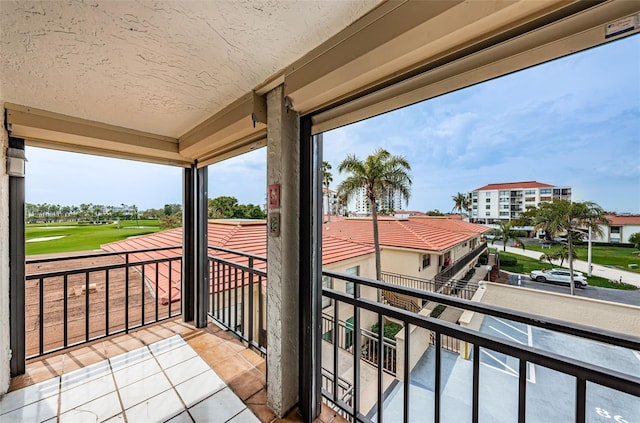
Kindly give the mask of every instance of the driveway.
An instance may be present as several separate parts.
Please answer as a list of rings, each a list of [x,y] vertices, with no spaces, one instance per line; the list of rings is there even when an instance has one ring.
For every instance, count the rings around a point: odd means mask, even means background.
[[[583,289],[575,288],[575,296],[613,302],[637,306],[640,306],[640,289],[633,291],[589,286]],[[556,293],[569,294],[570,290],[568,286],[537,282],[530,279],[529,275],[522,275],[520,285],[525,288],[536,289]],[[518,278],[516,274],[508,273],[509,279],[507,285],[518,286]]]

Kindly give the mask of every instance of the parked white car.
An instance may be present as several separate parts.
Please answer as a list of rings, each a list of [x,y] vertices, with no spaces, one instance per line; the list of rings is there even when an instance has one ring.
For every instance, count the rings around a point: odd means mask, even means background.
[[[547,282],[568,285],[570,284],[570,272],[566,269],[550,269],[546,270],[535,270],[530,273],[531,279],[540,282]],[[586,277],[580,272],[574,271],[574,283],[575,287],[584,288],[588,285]]]

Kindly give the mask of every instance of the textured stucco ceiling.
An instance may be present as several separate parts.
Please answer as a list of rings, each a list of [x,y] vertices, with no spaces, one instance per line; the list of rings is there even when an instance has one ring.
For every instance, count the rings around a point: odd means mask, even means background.
[[[342,29],[375,6],[379,0],[198,1],[93,1],[79,2],[73,1],[15,2],[0,0],[0,100],[166,136],[177,137],[276,73]]]

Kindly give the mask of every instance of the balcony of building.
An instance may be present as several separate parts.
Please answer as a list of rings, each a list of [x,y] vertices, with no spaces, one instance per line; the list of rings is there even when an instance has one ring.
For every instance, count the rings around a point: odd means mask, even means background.
[[[9,391],[0,401],[0,421],[86,421],[89,417],[98,421],[194,421],[268,422],[280,421],[267,405],[267,384],[265,318],[266,300],[265,294],[265,258],[210,246],[209,263],[211,285],[207,325],[201,329],[183,321],[181,300],[181,247],[158,248],[112,252],[69,254],[26,259],[25,345],[26,361],[24,374],[12,378]],[[335,412],[325,406],[317,422],[340,421]],[[295,408],[281,421],[303,421]]]
[[[493,0],[486,2],[313,2],[274,2],[264,7],[232,2],[174,3],[169,7],[129,2],[125,11],[120,3],[0,2],[3,41],[1,62],[2,104],[0,199],[0,392],[6,391],[10,374],[15,388],[48,371],[57,394],[25,405],[34,411],[54,403],[47,417],[55,419],[88,403],[64,403],[67,378],[87,381],[91,376],[75,372],[91,349],[101,351],[103,364],[92,358],[86,363],[109,368],[115,389],[108,392],[79,388],[81,400],[96,403],[118,396],[121,413],[150,402],[124,403],[116,371],[129,342],[160,368],[165,392],[184,407],[159,417],[194,420],[208,383],[233,392],[233,379],[224,379],[190,341],[199,334],[217,331],[208,343],[225,346],[215,358],[234,364],[265,358],[264,372],[257,361],[250,366],[267,377],[255,387],[277,417],[297,407],[306,422],[322,416],[323,402],[348,421],[591,421],[595,415],[620,421],[637,416],[640,380],[635,369],[619,368],[619,360],[590,361],[592,350],[635,361],[639,337],[446,295],[322,269],[321,200],[322,133],[358,121],[638,33],[638,3],[619,0],[589,2],[553,0],[542,2]],[[121,251],[98,263],[59,270],[42,268],[25,278],[24,256],[25,145],[178,166],[183,169],[183,235],[181,252],[166,250],[163,257],[128,256]],[[267,268],[251,263],[249,255],[238,262],[208,249],[206,232],[207,166],[264,146],[267,150],[268,221]],[[171,379],[171,367],[189,360],[170,354],[183,347],[206,374],[203,361],[231,391],[211,376],[191,398],[180,385],[198,377],[183,370],[190,380]],[[384,292],[462,311],[457,324],[433,317],[430,310],[408,311],[378,301]],[[244,419],[254,408],[238,389],[229,401],[213,400],[222,407],[239,404],[232,418]],[[569,348],[549,351],[527,343],[530,330]],[[402,326],[392,342],[371,329],[389,322]],[[351,287],[350,291],[321,286],[323,275]],[[0,400],[3,408],[26,393],[17,389]],[[475,318],[481,315],[502,332],[486,332]],[[323,317],[322,300],[332,301],[332,309]],[[22,406],[2,411],[2,421]],[[248,22],[246,31],[230,22]],[[473,297],[489,291],[479,286]],[[217,420],[213,410],[203,420]]]
[[[25,374],[12,379],[10,393],[0,400],[0,416],[4,419],[43,421],[76,421],[92,414],[99,421],[226,421],[274,421],[275,415],[268,406],[266,312],[266,258],[210,245],[208,256],[207,326],[199,329],[184,321],[181,311],[181,247],[97,253],[27,260],[26,350],[28,358]],[[601,409],[615,410],[622,419],[632,415],[640,404],[640,379],[628,360],[640,346],[634,337],[481,304],[487,286],[482,280],[484,266],[472,283],[451,278],[441,283],[384,273],[385,282],[329,271],[322,272],[326,277],[354,285],[351,293],[324,287],[321,295],[331,304],[323,309],[320,332],[321,365],[307,371],[319,373],[323,403],[318,421],[444,421],[479,420],[544,422],[547,417],[540,404],[551,403],[563,421],[585,421],[596,401]],[[448,268],[462,270],[487,250],[483,243]],[[419,306],[414,310],[377,300],[386,295],[414,299]],[[382,328],[391,323],[402,328],[394,337],[387,337]],[[283,421],[301,420],[295,409]],[[556,341],[542,345],[532,343],[551,336]],[[579,356],[586,348],[602,351]],[[577,347],[558,349],[557,342]]]

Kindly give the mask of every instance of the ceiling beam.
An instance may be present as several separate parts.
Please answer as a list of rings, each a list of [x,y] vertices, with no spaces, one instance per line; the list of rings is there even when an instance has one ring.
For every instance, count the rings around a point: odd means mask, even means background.
[[[10,103],[5,103],[7,125],[11,136],[25,139],[27,145],[38,146],[74,152],[97,154],[108,156],[183,166],[192,162],[178,153],[178,140],[168,137],[124,128]]]
[[[199,159],[211,156],[211,153],[220,150],[226,150],[240,141],[255,136],[266,136],[266,102],[264,97],[250,92],[212,116],[189,131],[179,138],[179,150],[182,155],[194,159]]]
[[[350,26],[296,62],[285,70],[285,95],[289,97],[296,111],[305,114],[322,108],[404,74],[425,64],[437,60],[506,32],[563,7],[573,4],[576,0],[544,0],[538,1],[514,0],[470,1],[446,0],[441,1],[386,3]]]

